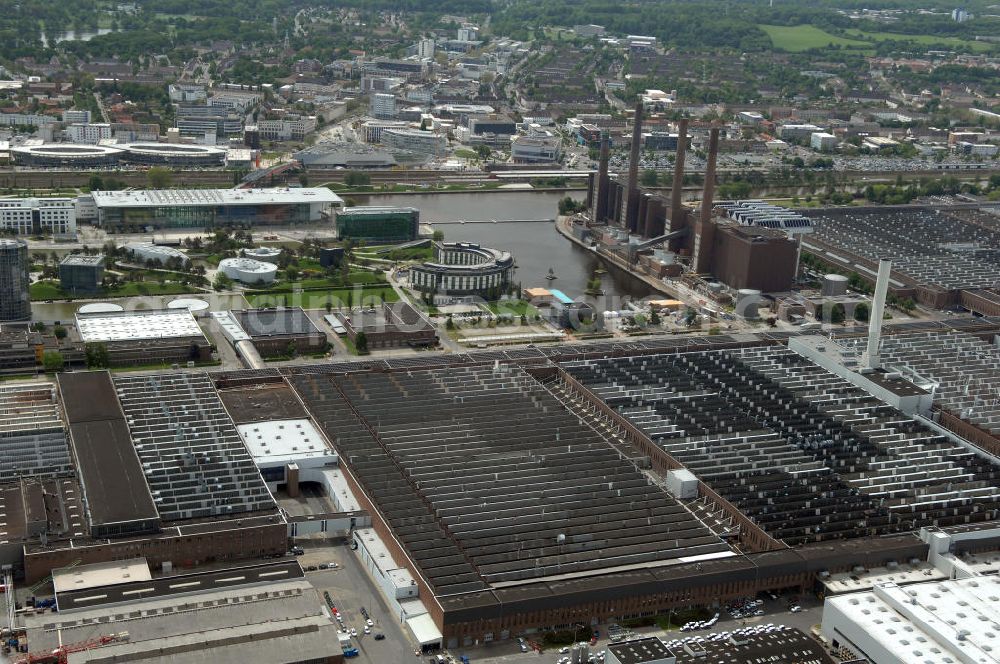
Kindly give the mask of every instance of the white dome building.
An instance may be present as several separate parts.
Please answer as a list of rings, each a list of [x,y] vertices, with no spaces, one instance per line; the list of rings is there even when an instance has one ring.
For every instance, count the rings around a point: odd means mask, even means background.
[[[248,258],[268,263],[277,264],[281,251],[279,248],[262,246],[244,250],[243,255]]]
[[[277,267],[273,264],[260,261],[249,258],[240,257],[223,259],[219,264],[219,268],[227,277],[245,284],[269,284],[274,282],[277,271]]]

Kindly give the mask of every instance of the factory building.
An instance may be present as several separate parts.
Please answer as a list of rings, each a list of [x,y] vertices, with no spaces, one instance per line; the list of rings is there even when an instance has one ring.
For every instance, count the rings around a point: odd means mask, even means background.
[[[410,282],[412,287],[421,292],[451,296],[477,296],[487,299],[496,299],[509,288],[514,268],[514,260],[510,253],[469,243],[434,242],[434,260],[410,267]]]
[[[196,228],[229,226],[242,227],[317,223],[328,219],[334,209],[344,204],[342,199],[327,188],[276,188],[268,189],[147,190],[105,191],[92,192],[97,211],[97,224],[113,230],[130,230],[138,228]]]
[[[419,211],[415,208],[403,208],[371,206],[367,207],[347,207],[336,210],[335,223],[338,236],[342,241],[350,239],[375,244],[384,244],[408,242],[416,239],[419,231]]]
[[[296,353],[318,353],[326,350],[327,342],[325,334],[318,329],[301,308],[294,308],[241,310],[230,312],[262,357],[284,356]]]
[[[72,452],[72,467],[68,473],[55,456],[51,475],[0,486],[0,501],[7,516],[4,555],[32,584],[46,577],[53,568],[130,558],[141,552],[155,569],[271,555],[286,550],[286,526],[206,374],[112,375],[104,371],[59,374],[55,395]],[[14,507],[34,503],[35,497],[44,498],[41,511]],[[61,506],[58,511],[44,508],[52,500]]]
[[[165,309],[122,312],[77,313],[75,319],[79,341],[84,344],[102,344],[107,350],[112,366],[161,362],[172,362],[181,363],[205,361],[211,358],[212,346],[188,309]]]
[[[364,333],[368,349],[401,347],[405,346],[416,347],[434,346],[438,342],[436,329],[421,313],[405,302],[384,302],[380,308],[336,313],[337,319],[344,328],[349,339],[355,344],[360,333]]]
[[[167,661],[178,664],[246,662],[274,662],[339,664],[344,659],[335,624],[324,611],[323,601],[295,561],[275,561],[224,567],[216,570],[173,574],[152,578],[146,558],[131,558],[112,565],[80,565],[72,571],[73,588],[56,587],[57,612],[27,617],[27,641],[32,653],[50,653],[61,647],[69,650],[68,659],[74,663],[120,661],[150,664]]]
[[[92,294],[97,293],[101,290],[106,258],[102,255],[69,254],[59,262],[59,275],[60,285],[63,291],[73,294]]]
[[[985,203],[975,208],[922,206],[880,206],[820,209],[802,211],[815,227],[814,233],[802,240],[803,248],[826,264],[846,273],[856,273],[867,281],[874,281],[880,257],[889,256],[893,258],[890,293],[900,299],[910,298],[927,307],[940,309],[963,306],[977,313],[994,316],[1000,277],[1000,222],[995,203]]]

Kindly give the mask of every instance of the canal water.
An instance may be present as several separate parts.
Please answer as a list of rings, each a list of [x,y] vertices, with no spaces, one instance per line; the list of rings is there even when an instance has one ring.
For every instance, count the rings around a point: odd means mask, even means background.
[[[514,256],[517,266],[515,280],[524,288],[534,287],[555,288],[574,298],[584,298],[602,310],[621,307],[621,300],[629,297],[638,299],[655,293],[646,283],[605,262],[592,252],[576,245],[558,233],[553,222],[475,223],[460,224],[443,223],[457,220],[554,219],[558,212],[558,201],[568,194],[560,192],[519,192],[507,193],[388,195],[370,197],[364,204],[414,207],[420,209],[421,222],[444,232],[446,241],[469,242],[508,251]],[[587,283],[599,268],[605,297],[586,297]],[[569,195],[582,200],[585,192],[575,191]],[[550,269],[557,278],[553,280],[545,279]]]

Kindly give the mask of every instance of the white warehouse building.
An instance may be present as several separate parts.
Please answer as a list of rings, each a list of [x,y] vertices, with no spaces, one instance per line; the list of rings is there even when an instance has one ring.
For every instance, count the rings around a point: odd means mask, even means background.
[[[219,264],[219,270],[231,279],[247,284],[271,284],[275,279],[277,268],[274,264],[243,257],[222,259]]]

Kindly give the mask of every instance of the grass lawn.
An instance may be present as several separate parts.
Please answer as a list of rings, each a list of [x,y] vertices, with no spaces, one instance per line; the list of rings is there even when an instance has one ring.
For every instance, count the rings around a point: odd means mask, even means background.
[[[775,48],[790,52],[800,52],[815,48],[824,48],[831,45],[837,45],[847,48],[868,49],[872,47],[870,42],[849,39],[833,35],[811,25],[787,26],[779,26],[761,24],[757,25],[768,34]]]
[[[464,148],[460,148],[455,150],[454,155],[459,158],[474,159],[478,158],[478,153],[472,150]]]
[[[487,308],[495,314],[505,314],[519,316],[524,315],[530,318],[538,314],[538,310],[528,302],[523,300],[508,300],[488,303]]]
[[[392,302],[399,299],[396,291],[388,286],[381,288],[365,288],[361,290],[360,302],[358,292],[354,289],[337,289],[304,291],[297,293],[247,294],[246,298],[251,306],[257,307],[270,306],[274,307],[286,305],[286,297],[288,306],[299,306],[305,309],[324,309],[327,302],[332,300],[334,309],[348,303],[348,292],[352,293],[352,303],[356,306],[362,303],[367,304],[373,300]]]
[[[986,52],[994,49],[996,45],[990,43],[945,36],[925,35],[914,35],[888,32],[882,33],[865,32],[858,29],[850,29],[845,31],[853,37],[873,41],[885,41],[890,40],[902,42],[909,42],[922,45],[942,45],[956,47],[965,47],[977,52]]]
[[[30,299],[36,301],[107,297],[111,298],[156,295],[170,295],[203,292],[194,286],[171,282],[161,284],[154,282],[128,282],[119,287],[94,294],[78,295],[69,295],[62,290],[58,281],[41,281],[33,284],[29,287]]]

